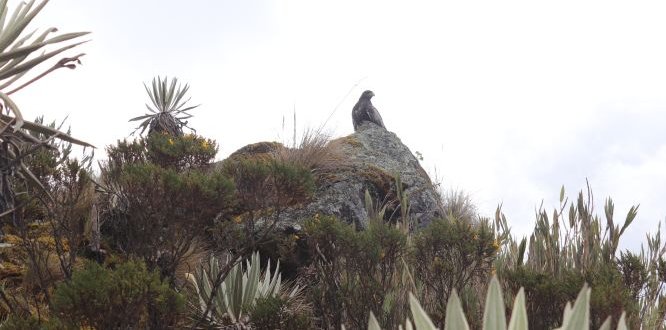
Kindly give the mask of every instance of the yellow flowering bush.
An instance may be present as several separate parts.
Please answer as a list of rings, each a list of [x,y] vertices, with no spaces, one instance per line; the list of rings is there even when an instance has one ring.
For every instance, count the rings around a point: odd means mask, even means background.
[[[145,149],[149,160],[164,167],[179,169],[194,168],[200,167],[210,163],[214,158],[218,150],[217,144],[214,140],[191,134],[184,135],[179,137],[165,134],[152,134],[144,140]]]

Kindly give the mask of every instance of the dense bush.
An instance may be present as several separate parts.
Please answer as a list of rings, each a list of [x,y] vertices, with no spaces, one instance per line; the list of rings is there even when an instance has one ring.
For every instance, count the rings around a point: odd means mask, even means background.
[[[109,160],[103,168],[103,183],[107,190],[107,195],[103,216],[103,231],[113,248],[128,255],[142,258],[150,270],[158,267],[164,276],[173,276],[179,264],[195,242],[203,237],[207,228],[213,226],[215,218],[230,208],[234,200],[234,187],[232,182],[221,173],[201,168],[206,163],[200,163],[203,159],[210,160],[209,152],[200,148],[180,150],[180,162],[173,157],[165,164],[151,162],[151,152],[156,154],[152,142],[163,138],[159,134],[150,136],[149,141],[121,142],[115,147],[109,147]],[[186,135],[179,137],[169,137],[168,140],[183,141],[177,144],[197,143],[203,139]]]
[[[305,330],[314,328],[313,316],[306,310],[300,309],[283,297],[276,296],[274,297],[265,297],[257,299],[253,307],[250,311],[249,317],[251,326],[255,329],[262,330],[282,329]]]
[[[505,241],[496,265],[505,286],[514,292],[520,287],[524,287],[529,304],[530,327],[542,328],[557,325],[557,318],[553,317],[553,312],[575,297],[577,290],[583,282],[592,286],[590,305],[592,327],[599,327],[609,314],[615,323],[625,311],[627,323],[631,328],[660,328],[664,326],[664,308],[661,302],[665,296],[658,266],[666,250],[660,239],[660,230],[654,237],[648,236],[648,247],[638,255],[623,251],[617,257],[617,249],[621,235],[636,217],[637,207],[630,207],[622,227],[614,223],[614,204],[609,198],[604,205],[605,222],[594,213],[592,193],[588,186],[587,194],[580,192],[576,202],[569,205],[562,187],[559,206],[550,217],[543,209],[538,210],[535,228],[528,241],[524,240],[519,244],[509,237]],[[496,217],[496,228],[506,232],[506,220],[499,210]]]
[[[315,312],[321,319],[321,326],[325,328],[339,328],[343,323],[358,329],[366,324],[370,311],[374,311],[388,328],[395,326],[404,319],[404,309],[406,302],[406,294],[409,289],[404,260],[407,255],[407,237],[400,229],[380,221],[372,221],[366,231],[359,231],[335,218],[323,216],[316,217],[305,224],[305,233],[311,253],[314,258],[312,277],[308,281]]]
[[[243,249],[256,250],[271,242],[274,238],[273,231],[281,220],[282,210],[295,204],[304,202],[314,193],[314,181],[311,172],[302,166],[282,162],[275,159],[263,158],[234,159],[224,161],[220,171],[234,182],[236,199],[233,209],[228,214],[227,221],[218,222],[212,232],[216,245],[222,249],[238,251]]]
[[[175,326],[184,307],[184,298],[169,287],[168,283],[161,280],[158,272],[149,272],[141,261],[130,261],[119,264],[113,269],[107,269],[94,262],[87,262],[83,269],[74,273],[71,280],[60,285],[55,289],[52,306],[52,313],[62,321],[73,326],[82,327],[92,327],[96,329],[116,329],[139,328],[164,329]]]
[[[507,270],[503,275],[502,279],[508,286],[508,292],[517,292],[523,286],[526,297],[526,301],[531,302],[526,306],[529,317],[530,328],[537,329],[552,329],[559,325],[561,319],[560,314],[567,302],[575,298],[580,289],[586,280],[579,274],[572,272],[565,273],[558,277],[555,277],[547,273],[531,270],[521,266],[518,270]]]
[[[146,149],[146,158],[152,162],[166,168],[172,168],[178,170],[182,170],[190,168],[204,168],[213,160],[218,150],[216,142],[194,134],[186,134],[181,137],[175,137],[165,134],[151,134],[145,139]]]
[[[492,230],[486,221],[475,223],[458,219],[453,217],[445,219],[437,219],[433,221],[425,228],[414,236],[412,249],[414,269],[414,276],[422,288],[420,300],[433,319],[436,325],[442,327],[444,323],[446,304],[453,290],[463,293],[473,285],[484,285],[493,270],[493,263],[499,247]],[[482,308],[477,308],[477,312],[481,312]]]

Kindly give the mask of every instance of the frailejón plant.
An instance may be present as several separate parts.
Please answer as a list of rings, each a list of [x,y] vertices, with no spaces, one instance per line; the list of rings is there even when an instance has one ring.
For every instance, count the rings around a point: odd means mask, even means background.
[[[234,266],[230,271],[224,281],[219,287],[211,308],[205,317],[210,323],[219,325],[230,324],[244,324],[248,322],[248,312],[258,298],[278,296],[283,288],[278,262],[275,271],[271,273],[271,266],[269,261],[265,272],[261,276],[259,252],[254,252],[250,260],[246,260],[244,268],[242,262]],[[199,297],[199,306],[195,306],[201,314],[207,309],[206,303],[212,294],[212,286],[220,271],[221,267],[219,259],[210,256],[207,267],[201,267],[193,274],[186,274]],[[295,287],[288,293],[288,297],[293,297],[300,291],[300,287]]]

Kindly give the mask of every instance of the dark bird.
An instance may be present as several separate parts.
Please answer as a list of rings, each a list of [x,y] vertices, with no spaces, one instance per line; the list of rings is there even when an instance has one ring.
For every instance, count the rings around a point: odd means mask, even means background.
[[[372,91],[366,89],[362,94],[352,111],[352,117],[354,129],[356,132],[360,126],[364,122],[370,122],[375,124],[385,129],[383,121],[378,111],[371,102],[371,98],[375,95]]]

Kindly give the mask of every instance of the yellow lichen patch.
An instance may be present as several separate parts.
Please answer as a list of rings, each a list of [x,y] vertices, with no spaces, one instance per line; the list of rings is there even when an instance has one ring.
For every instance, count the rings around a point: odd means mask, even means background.
[[[272,154],[278,150],[285,148],[281,143],[275,142],[257,142],[259,143],[250,144],[243,147],[232,153],[226,160],[256,159],[262,159],[266,157],[270,157]]]
[[[5,243],[13,245],[18,245],[22,243],[23,241],[21,238],[15,235],[14,235],[9,234],[4,236],[3,243]]]
[[[238,224],[242,222],[242,217],[239,215],[235,216],[232,219],[234,222]]]
[[[374,165],[370,165],[360,173],[362,178],[373,187],[368,187],[375,190],[373,191],[380,196],[375,197],[383,198],[392,193],[395,183],[395,179],[393,175],[378,167]],[[387,196],[391,199],[394,199],[398,196]]]
[[[0,263],[0,279],[4,279],[10,277],[18,277],[23,276],[23,275],[25,271],[25,267],[21,265],[18,265],[7,261],[3,261],[5,262]]]
[[[251,144],[241,148],[233,153],[226,159],[217,165],[217,168],[227,175],[232,176],[238,167],[242,165],[243,162],[251,162],[266,163],[274,159],[273,155],[275,151],[285,147],[281,144],[276,142],[258,142],[260,143]]]
[[[359,148],[363,146],[363,145],[355,136],[351,135],[343,137],[342,137],[335,140],[331,141],[331,143],[345,144],[351,146],[355,148]]]

